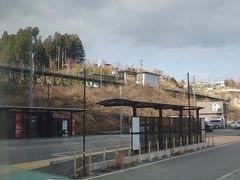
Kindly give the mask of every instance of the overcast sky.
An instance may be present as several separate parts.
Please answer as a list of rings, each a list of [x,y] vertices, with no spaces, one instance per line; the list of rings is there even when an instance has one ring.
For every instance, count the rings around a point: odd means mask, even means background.
[[[143,65],[147,70],[159,69],[170,75],[178,76],[189,72],[198,79],[220,80],[228,78],[232,78],[239,79],[240,57],[240,0],[43,0],[39,1],[35,0],[0,0],[0,34],[5,30],[9,33],[16,33],[19,28],[24,28],[28,26],[38,26],[43,39],[49,35],[53,35],[55,31],[62,33],[75,33],[79,35],[82,41],[86,51],[87,58],[93,62],[97,62],[99,58],[104,59],[106,62],[115,64],[121,61],[121,64],[138,67],[140,59],[143,59]]]

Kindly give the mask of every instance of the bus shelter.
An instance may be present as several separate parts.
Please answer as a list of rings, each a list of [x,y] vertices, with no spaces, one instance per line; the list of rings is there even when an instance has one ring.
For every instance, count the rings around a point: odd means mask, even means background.
[[[40,137],[64,136],[72,136],[76,134],[76,119],[72,118],[74,113],[79,113],[83,112],[83,109],[75,108],[65,108],[43,107],[38,107],[16,106],[12,106],[0,105],[0,138],[5,138]],[[63,115],[55,115],[60,112]]]
[[[109,99],[98,102],[97,104],[106,107],[111,107],[124,106],[132,108],[132,116],[131,121],[132,125],[131,132],[132,150],[138,150],[140,149],[139,145],[141,144],[141,149],[146,152],[147,152],[149,142],[151,144],[151,148],[157,149],[157,140],[161,149],[166,148],[166,139],[168,143],[167,145],[169,149],[173,147],[173,141],[175,141],[174,145],[177,147],[180,146],[180,138],[183,145],[190,144],[194,142],[197,143],[198,141],[203,142],[206,140],[205,133],[205,120],[199,117],[199,111],[202,107],[180,105],[155,102],[150,102],[136,101],[125,99]],[[151,108],[159,112],[159,117],[139,117],[137,111],[142,108]],[[179,112],[179,116],[164,117],[164,111],[171,110]],[[190,111],[197,117],[191,116],[184,116],[184,111]]]

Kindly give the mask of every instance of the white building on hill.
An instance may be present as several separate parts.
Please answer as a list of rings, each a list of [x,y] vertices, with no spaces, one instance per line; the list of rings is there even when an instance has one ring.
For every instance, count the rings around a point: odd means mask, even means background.
[[[142,73],[138,73],[137,76],[136,84],[139,84],[143,86],[147,86],[155,88],[159,88],[160,86],[160,75],[158,74],[147,72],[140,72]]]

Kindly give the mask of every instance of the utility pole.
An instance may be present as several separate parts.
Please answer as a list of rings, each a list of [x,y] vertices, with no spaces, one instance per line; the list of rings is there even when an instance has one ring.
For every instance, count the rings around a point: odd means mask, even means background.
[[[120,133],[122,136],[123,131],[122,133],[123,130],[123,128],[122,125],[123,127],[122,122],[122,118],[123,120],[122,113],[122,107],[120,107]],[[120,84],[120,99],[122,95],[122,88]]]
[[[61,65],[63,69],[63,65],[65,64],[65,56],[64,52],[65,52],[62,48],[62,64]]]
[[[101,60],[100,58],[98,62],[99,76],[99,89],[102,85],[102,78],[101,67],[102,65],[101,64]]]
[[[86,114],[85,116],[86,112],[85,113],[86,109],[86,69],[84,66],[84,92],[83,96],[84,95],[83,110],[83,172],[84,176],[86,172],[86,168],[85,155],[86,151],[85,153],[85,128]]]
[[[65,58],[65,63],[67,58],[66,50],[65,48],[64,56],[65,54],[64,60]]]
[[[29,107],[33,107],[33,73],[34,75],[33,68],[33,59],[34,55],[32,51],[30,54],[30,64],[29,62],[30,66],[30,74],[29,89]]]
[[[140,75],[141,79],[140,77],[141,84],[143,87],[143,71],[142,73],[143,65],[143,59],[141,59],[139,63],[140,63],[140,67],[139,71]]]
[[[190,118],[191,114],[191,110],[190,95],[190,86],[189,73],[187,73],[188,88],[188,136],[191,140],[191,130],[190,132],[191,124],[190,126],[191,116]]]
[[[58,49],[58,71],[60,67],[60,47],[56,48]]]
[[[193,76],[193,84],[194,86],[193,91],[194,105],[195,107],[196,105],[196,94],[195,92],[196,88],[195,90],[196,86],[195,81],[195,76]],[[194,117],[196,117],[196,111],[194,111]]]
[[[47,94],[48,94],[47,101],[47,107],[51,106],[50,105],[50,85],[49,83],[47,87],[48,87],[47,91],[48,89]]]

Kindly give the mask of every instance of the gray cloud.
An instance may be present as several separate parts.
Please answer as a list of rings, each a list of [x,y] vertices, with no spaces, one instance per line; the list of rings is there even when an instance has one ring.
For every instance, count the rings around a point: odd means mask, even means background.
[[[237,18],[240,17],[240,1],[236,0],[204,0],[200,1],[196,0],[160,0],[113,0],[54,0],[44,0],[40,1],[26,0],[7,0],[9,1],[0,0],[0,23],[1,31],[6,30],[12,32],[16,32],[18,28],[35,25],[39,27],[43,36],[53,33],[57,30],[61,32],[78,33],[86,42],[90,46],[94,43],[124,43],[136,46],[146,46],[164,48],[193,46],[208,47],[239,46],[240,42],[240,24]]]

